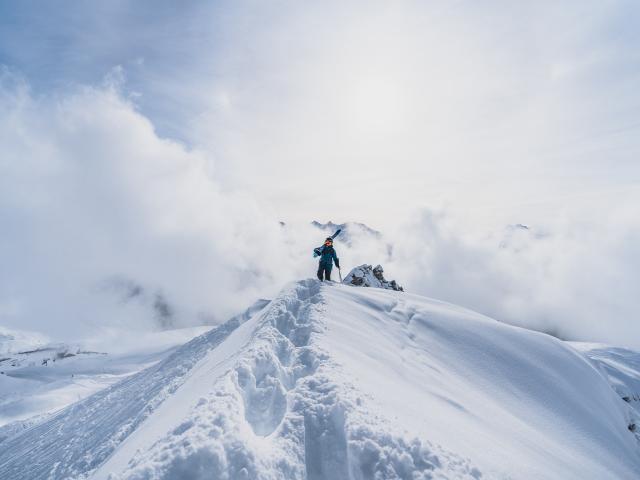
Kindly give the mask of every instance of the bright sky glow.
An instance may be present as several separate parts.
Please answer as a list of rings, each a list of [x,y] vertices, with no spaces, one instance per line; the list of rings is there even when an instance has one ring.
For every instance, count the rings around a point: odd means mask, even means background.
[[[560,6],[552,2],[518,5],[433,2],[290,4],[280,10],[261,4],[188,2],[178,7],[168,2],[122,2],[96,7],[73,2],[44,6],[32,14],[28,2],[0,6],[4,23],[0,37],[0,62],[24,75],[36,93],[56,93],[82,83],[98,84],[116,68],[122,69],[123,91],[153,123],[160,134],[204,151],[211,159],[218,179],[229,189],[247,190],[273,206],[282,218],[305,219],[309,217],[354,218],[384,225],[398,216],[377,198],[395,196],[403,203],[427,206],[449,206],[500,222],[514,220],[504,212],[505,198],[518,205],[542,205],[526,214],[533,222],[566,205],[567,199],[598,191],[599,201],[618,203],[618,186],[636,185],[640,177],[638,157],[639,67],[638,9],[634,2],[569,1]],[[317,181],[309,170],[319,164],[332,173],[321,192],[307,189]],[[364,203],[342,201],[346,190],[354,192],[355,185]]]

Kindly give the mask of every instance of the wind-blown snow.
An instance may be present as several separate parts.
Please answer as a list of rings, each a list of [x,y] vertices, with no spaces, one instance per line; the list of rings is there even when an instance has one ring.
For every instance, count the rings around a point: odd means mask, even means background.
[[[530,479],[633,479],[640,470],[639,447],[628,427],[630,407],[613,389],[591,361],[570,346],[550,336],[509,326],[458,307],[406,293],[305,280],[291,285],[259,313],[235,319],[190,342],[161,363],[64,410],[56,416],[4,442],[0,455],[0,478],[26,478],[167,479],[301,479],[320,480],[497,478]]]

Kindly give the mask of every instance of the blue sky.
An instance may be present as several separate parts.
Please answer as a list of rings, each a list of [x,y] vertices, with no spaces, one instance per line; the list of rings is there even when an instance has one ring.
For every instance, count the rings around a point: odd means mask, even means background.
[[[12,281],[0,282],[0,323],[41,325],[47,311],[59,318],[86,319],[98,304],[108,318],[112,310],[89,295],[112,276],[155,286],[149,290],[166,292],[194,319],[213,311],[218,319],[291,279],[306,275],[306,250],[289,251],[285,259],[263,255],[257,244],[272,252],[284,248],[278,222],[361,221],[392,235],[405,256],[393,265],[400,283],[408,277],[416,290],[515,321],[560,324],[575,332],[579,318],[589,318],[591,337],[600,335],[598,319],[615,310],[617,339],[630,335],[635,295],[627,289],[638,277],[640,223],[640,3],[630,0],[543,2],[318,2],[0,1],[0,220],[7,228],[0,260],[13,271]],[[550,234],[545,242],[510,260],[495,257],[492,234],[518,222]],[[222,275],[228,279],[215,296],[207,286]],[[350,253],[375,264],[376,250]],[[414,257],[423,253],[428,262],[418,270]],[[296,240],[312,242],[302,228]],[[601,298],[601,291],[615,291],[615,298]]]
[[[41,93],[64,91],[81,84],[99,84],[114,67],[121,66],[126,70],[127,89],[144,94],[138,100],[139,107],[153,119],[159,131],[166,135],[180,136],[181,115],[198,113],[187,92],[192,85],[194,75],[211,67],[214,51],[222,41],[212,27],[218,11],[223,9],[209,2],[131,1],[102,2],[98,4],[76,1],[48,2],[0,2],[0,62],[13,68],[24,74],[35,91]],[[185,86],[182,95],[176,95],[175,89],[180,89],[180,85]]]

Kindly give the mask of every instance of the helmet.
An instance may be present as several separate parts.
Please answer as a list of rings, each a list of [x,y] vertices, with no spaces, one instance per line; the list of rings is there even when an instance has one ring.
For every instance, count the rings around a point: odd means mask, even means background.
[[[333,239],[331,237],[327,237],[325,240],[325,244],[329,243],[333,243]]]

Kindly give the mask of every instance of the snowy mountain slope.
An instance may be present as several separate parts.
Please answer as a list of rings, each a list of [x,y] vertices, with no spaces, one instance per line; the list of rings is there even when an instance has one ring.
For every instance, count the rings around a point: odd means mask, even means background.
[[[613,389],[627,402],[634,408],[640,417],[640,352],[626,348],[616,347],[608,345],[578,342],[569,342],[572,346],[586,355],[601,372],[604,377],[608,379]]]
[[[230,322],[190,342],[166,360],[67,409],[52,418],[6,441],[0,451],[0,478],[199,479],[425,479],[429,478],[598,479],[633,479],[640,473],[640,451],[634,436],[627,428],[630,409],[587,358],[554,337],[502,324],[461,308],[406,293],[305,280],[291,285],[261,311]]]
[[[327,332],[323,314],[326,307],[324,292],[316,280],[308,280],[289,287],[261,314],[240,327],[199,366],[199,373],[155,414],[163,428],[159,430],[152,420],[142,426],[97,473],[94,478],[157,478],[276,479],[289,478],[329,479],[364,478],[432,478],[478,478],[479,473],[463,459],[419,439],[405,439],[391,433],[391,425],[380,416],[369,417],[361,393],[355,390],[318,341]]]
[[[236,317],[185,344],[163,361],[149,368],[70,406],[31,428],[4,441],[0,450],[0,478],[81,478],[83,474],[96,468],[111,454],[121,441],[133,431],[186,380],[194,365],[251,314],[265,305],[265,301],[260,301],[242,315]]]
[[[395,423],[417,438],[427,438],[471,459],[487,478],[632,479],[640,474],[639,450],[633,435],[628,430],[629,409],[590,364],[564,343],[550,336],[506,325],[460,308],[412,295],[372,289],[350,291],[335,289],[326,314],[333,334],[328,347],[331,357],[346,366],[359,389],[370,393],[381,411],[394,412]],[[360,313],[356,314],[354,300]]]
[[[43,415],[47,415],[88,396],[121,380],[127,376],[142,370],[161,360],[187,341],[207,331],[211,327],[192,327],[183,329],[141,333],[135,334],[135,341],[122,341],[122,333],[110,332],[115,337],[74,343],[54,343],[43,337],[26,332],[12,332],[13,340],[4,342],[4,352],[0,361],[0,442],[12,434],[41,420]],[[102,350],[106,346],[108,351],[96,351],[92,349]]]

